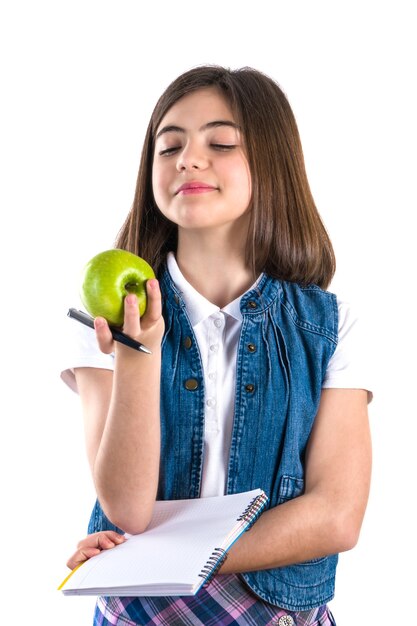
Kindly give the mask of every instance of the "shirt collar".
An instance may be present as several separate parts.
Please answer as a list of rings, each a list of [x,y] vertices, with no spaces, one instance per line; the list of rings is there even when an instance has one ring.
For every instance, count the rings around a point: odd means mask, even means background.
[[[193,327],[214,313],[218,313],[221,309],[210,302],[196,290],[192,286],[184,277],[179,268],[173,253],[169,252],[167,256],[167,268],[176,287],[180,292],[185,304],[190,321]]]
[[[185,304],[190,321],[193,327],[210,316],[215,313],[222,312],[227,314],[240,322],[242,321],[242,316],[240,308],[241,295],[221,309],[209,301],[203,296],[185,279],[180,270],[173,253],[169,252],[167,256],[167,268],[176,287],[180,292]],[[248,291],[254,288],[261,278],[259,277],[256,282],[252,285]]]

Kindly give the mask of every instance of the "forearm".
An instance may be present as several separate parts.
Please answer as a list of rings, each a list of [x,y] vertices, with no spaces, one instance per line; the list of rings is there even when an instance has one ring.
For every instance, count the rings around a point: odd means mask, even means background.
[[[105,512],[112,522],[126,531],[132,533],[142,532],[149,522],[156,495],[159,471],[160,443],[160,350],[153,351],[152,355],[138,354],[123,346],[117,348],[112,394],[108,415],[93,469],[93,475],[98,497]]]
[[[249,531],[244,533],[232,547],[220,573],[235,573],[280,567],[344,551],[353,547],[356,543],[363,514],[360,510],[348,510],[343,507],[334,506],[329,499],[317,494],[307,494],[264,512]]]

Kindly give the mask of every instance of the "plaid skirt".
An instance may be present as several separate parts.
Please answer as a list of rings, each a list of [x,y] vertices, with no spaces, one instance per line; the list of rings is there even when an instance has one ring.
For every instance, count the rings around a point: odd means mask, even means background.
[[[167,597],[98,597],[94,618],[94,626],[220,626],[335,626],[335,622],[328,607],[324,605],[309,611],[295,612],[278,608],[261,600],[250,591],[236,574],[216,576],[209,584],[202,587],[195,596]]]

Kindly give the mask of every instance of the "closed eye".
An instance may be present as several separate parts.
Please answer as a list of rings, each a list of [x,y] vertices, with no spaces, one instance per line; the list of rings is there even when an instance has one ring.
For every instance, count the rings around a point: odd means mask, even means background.
[[[180,149],[180,146],[176,146],[168,148],[167,148],[159,152],[159,156],[169,156],[173,154]]]
[[[213,143],[209,145],[213,149],[217,151],[229,151],[237,147],[235,144],[225,144]],[[181,149],[181,146],[173,146],[159,151],[159,156],[170,156],[174,154]]]
[[[215,150],[226,151],[236,148],[236,145],[234,144],[211,144],[211,147],[215,149]]]

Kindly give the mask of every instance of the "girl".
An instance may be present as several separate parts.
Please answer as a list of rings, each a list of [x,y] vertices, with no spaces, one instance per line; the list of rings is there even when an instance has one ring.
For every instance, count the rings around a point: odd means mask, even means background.
[[[334,625],[327,603],[333,598],[338,553],[352,548],[357,542],[368,498],[371,459],[366,376],[360,370],[358,326],[348,306],[326,290],[336,270],[333,250],[309,189],[297,126],[286,96],[271,78],[249,67],[233,71],[213,65],[190,69],[171,83],[156,104],[145,139],[133,205],[115,244],[142,256],[152,265],[158,278],[147,282],[148,308],[140,320],[135,295],[126,296],[123,331],[152,349],[152,355],[141,354],[114,342],[105,319],[95,319],[95,334],[81,326],[82,342],[62,378],[80,394],[85,420],[87,451],[97,495],[87,537],[67,564],[71,567],[116,542],[120,532],[141,533],[147,528],[155,499],[192,498],[238,492],[260,487],[269,495],[269,508],[232,548],[217,577],[193,598],[98,598],[94,624],[205,624]]]

